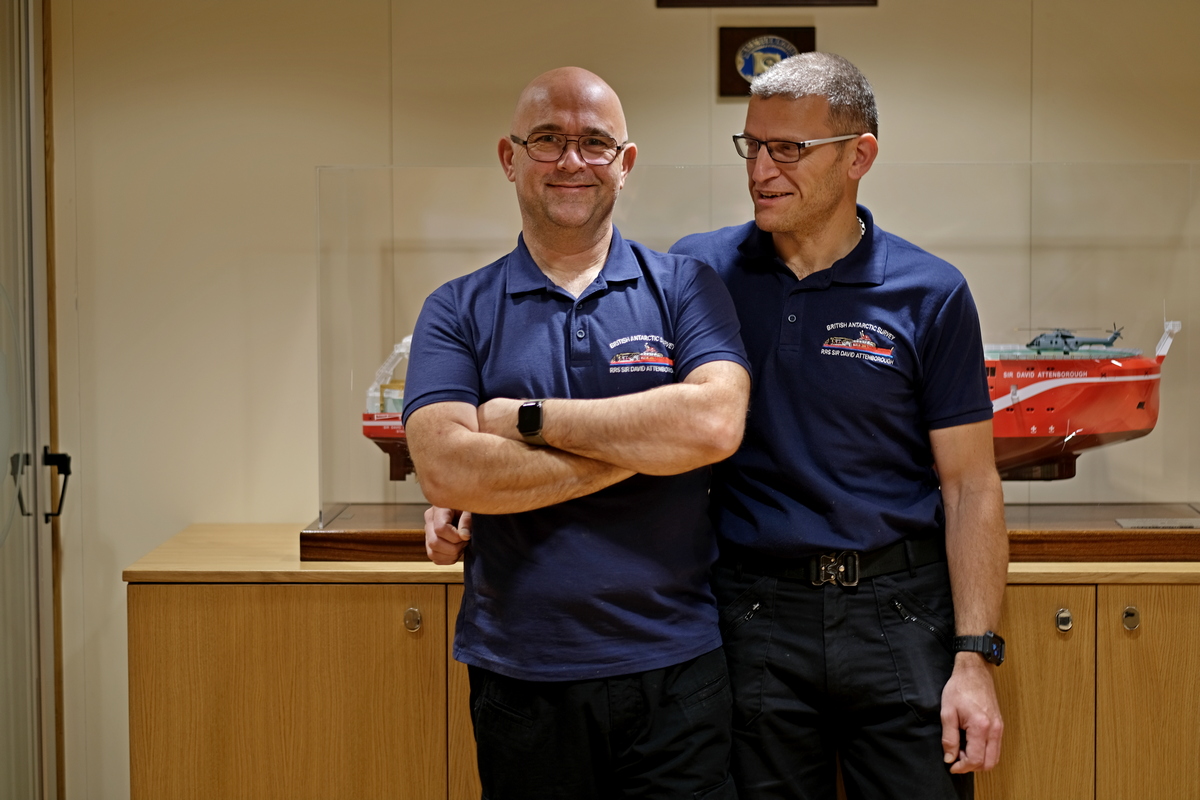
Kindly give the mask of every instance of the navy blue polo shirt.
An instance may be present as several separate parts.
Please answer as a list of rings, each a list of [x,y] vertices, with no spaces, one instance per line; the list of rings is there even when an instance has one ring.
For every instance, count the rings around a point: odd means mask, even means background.
[[[742,323],[742,337],[752,364],[753,385],[746,436],[737,454],[714,470],[712,495],[714,520],[720,537],[769,556],[794,557],[841,549],[872,550],[908,536],[944,532],[942,501],[928,431],[985,420],[992,417],[977,311],[963,276],[953,266],[904,240],[877,228],[867,208],[858,207],[867,231],[854,250],[829,268],[798,279],[776,255],[771,237],[751,223],[685,237],[670,250],[694,256],[713,266],[729,288]]]
[[[460,661],[524,680],[573,680],[604,677],[671,666],[719,647],[717,609],[706,579],[717,550],[706,510],[710,471],[705,468],[674,476],[637,475],[586,497],[520,514],[476,516],[464,568],[465,595],[458,620],[454,652]],[[427,298],[415,328],[406,382],[405,422],[415,410],[431,403],[455,401],[478,405],[492,398],[605,398],[679,382],[701,364],[724,359],[749,368],[738,334],[739,325],[729,294],[713,270],[691,258],[658,253],[623,239],[614,228],[609,257],[594,283],[576,298],[551,282],[538,268],[521,238],[513,252],[479,271],[443,285]]]

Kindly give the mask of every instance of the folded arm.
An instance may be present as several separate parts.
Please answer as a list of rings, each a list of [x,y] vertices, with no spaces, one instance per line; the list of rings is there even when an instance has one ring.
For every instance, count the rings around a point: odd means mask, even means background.
[[[749,375],[741,365],[730,361],[711,361],[693,369],[682,382],[627,395],[598,399],[551,399],[544,401],[542,437],[551,448],[591,460],[606,462],[634,472],[653,475],[678,474],[727,458],[737,449],[743,435],[750,385]],[[519,441],[516,425],[520,400],[497,398],[478,408],[479,429]]]
[[[532,446],[479,430],[477,408],[467,403],[443,401],[419,408],[410,415],[405,427],[409,447],[426,498],[436,506],[489,514],[518,513],[559,503],[589,494],[630,477],[635,471],[559,450]]]
[[[992,424],[990,420],[929,432],[941,485],[946,519],[946,546],[954,605],[957,635],[981,635],[998,627],[1002,600],[1007,578],[1008,536],[1004,518],[1002,486],[994,464]],[[942,695],[943,748],[953,773],[992,769],[999,759],[1003,723],[994,687],[992,668],[977,653],[956,653],[953,673]],[[967,747],[960,752],[959,730],[967,732]]]

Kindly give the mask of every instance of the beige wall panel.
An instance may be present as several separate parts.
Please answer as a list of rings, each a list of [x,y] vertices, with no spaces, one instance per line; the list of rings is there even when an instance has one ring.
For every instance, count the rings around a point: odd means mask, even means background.
[[[656,9],[653,4],[621,0],[599,19],[568,21],[566,8],[546,0],[520,0],[512,3],[460,2],[419,5],[395,1],[395,126],[397,163],[485,164],[494,162],[495,139],[505,134],[517,92],[535,74],[558,65],[575,64],[600,73],[620,93],[643,162],[658,164],[737,163],[728,136],[742,129],[745,101],[717,98],[716,36],[719,26],[817,26],[818,48],[846,54],[864,70],[879,94],[886,143],[884,161],[1027,160],[1029,121],[1029,4],[1015,0],[967,6],[947,0],[924,0],[867,9],[748,10]],[[454,157],[418,156],[419,136],[435,125]]]
[[[989,343],[1023,342],[1029,316],[1030,263],[1029,258],[1029,166],[1021,164],[880,164],[874,166],[860,186],[860,201],[874,212],[880,227],[918,244],[956,266],[967,278],[979,310],[984,340]]]
[[[639,144],[639,159],[648,164],[707,163],[711,59],[709,13],[701,10],[659,10],[650,2],[624,0],[586,13],[579,7],[543,0],[515,0],[503,3],[456,0],[438,3],[417,3],[393,0],[396,48],[394,52],[396,164],[496,166],[496,141],[508,134],[513,105],[523,85],[543,71],[563,65],[581,66],[600,74],[621,95],[632,138]],[[439,153],[422,149],[435,129]]]
[[[63,442],[81,473],[68,500],[83,530],[63,562],[81,564],[80,612],[64,622],[67,669],[85,662],[84,691],[67,697],[68,721],[86,729],[86,746],[70,748],[68,790],[77,797],[116,798],[129,796],[125,629],[120,568],[190,521],[310,519],[316,512],[314,166],[326,163],[390,160],[389,8],[385,2],[211,2],[186,4],[115,1],[54,4],[54,25],[69,30],[68,51],[54,55],[71,91],[71,127],[56,144],[72,148],[58,163],[71,169],[55,176],[61,202],[59,263],[60,317],[77,335],[59,346],[77,353],[78,371],[60,375],[61,395],[79,416],[74,439]]]
[[[1197,45],[1197,33],[1200,29],[1200,5],[1192,0],[1148,0],[1134,4],[1123,0],[1038,0],[1033,5],[1033,107],[1032,152],[1035,161],[1113,161],[1194,160],[1200,157],[1200,139],[1195,133],[1200,126],[1200,49]]]
[[[948,0],[914,0],[902,3],[883,3],[873,8],[733,11],[714,11],[713,30],[721,26],[783,25],[816,25],[818,49],[842,54],[861,68],[876,90],[880,113],[882,161],[1007,161],[1028,159],[1030,39],[1030,3],[1016,0],[966,5]],[[744,103],[721,100],[714,115],[714,163],[731,163],[736,158],[727,136],[742,129]]]

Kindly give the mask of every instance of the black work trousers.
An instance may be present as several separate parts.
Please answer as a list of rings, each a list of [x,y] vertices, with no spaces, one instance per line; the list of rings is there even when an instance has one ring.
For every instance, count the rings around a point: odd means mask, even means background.
[[[810,580],[765,576],[725,560],[715,567],[714,590],[722,611],[722,627],[734,696],[734,744],[732,770],[741,800],[835,800],[836,763],[840,757],[847,796],[852,800],[961,800],[974,797],[972,776],[951,775],[942,760],[940,694],[952,670],[953,609],[946,562],[862,580],[858,587],[813,586]]]
[[[731,694],[724,656],[719,649],[672,667],[602,679],[562,682],[534,682],[511,678],[470,666],[471,707],[484,800],[701,800],[738,800],[729,771]]]

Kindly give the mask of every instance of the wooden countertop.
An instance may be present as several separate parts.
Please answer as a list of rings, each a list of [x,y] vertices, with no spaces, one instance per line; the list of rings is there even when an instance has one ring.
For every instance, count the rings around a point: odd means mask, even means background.
[[[123,580],[133,583],[461,583],[461,565],[439,566],[426,561],[394,562],[300,561],[300,531],[305,527],[303,523],[289,524],[196,524],[190,526],[124,570]]]
[[[122,579],[131,583],[456,583],[462,580],[461,565],[443,567],[424,561],[300,561],[300,532],[306,525],[296,524],[193,524],[124,570]],[[1200,583],[1200,561],[1145,561],[1064,562],[1036,561],[1014,562],[1009,567],[1009,584],[1096,583]],[[1200,518],[1200,510],[1183,504],[1155,506],[1011,506],[1006,509],[1010,531],[1015,541],[1023,534],[1041,534],[1047,532],[1122,533],[1114,519],[1164,517],[1175,519]]]

